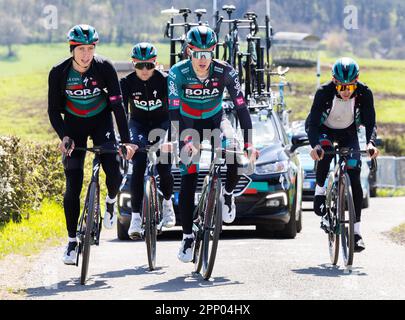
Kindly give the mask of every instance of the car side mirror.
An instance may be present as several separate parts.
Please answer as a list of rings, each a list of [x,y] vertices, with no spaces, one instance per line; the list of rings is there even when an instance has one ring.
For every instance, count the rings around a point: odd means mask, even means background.
[[[384,144],[382,139],[381,138],[377,138],[375,141],[376,146],[378,147],[382,147]]]
[[[293,135],[291,139],[292,145],[290,151],[291,153],[295,151],[298,148],[307,145],[309,145],[309,140],[307,134],[303,133],[300,134],[294,135]]]

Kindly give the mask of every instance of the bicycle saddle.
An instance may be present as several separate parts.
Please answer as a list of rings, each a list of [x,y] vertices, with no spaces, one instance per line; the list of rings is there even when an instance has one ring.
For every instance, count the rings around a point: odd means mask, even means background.
[[[222,10],[227,11],[225,12],[231,13],[236,10],[236,7],[233,5],[224,5],[222,8]]]

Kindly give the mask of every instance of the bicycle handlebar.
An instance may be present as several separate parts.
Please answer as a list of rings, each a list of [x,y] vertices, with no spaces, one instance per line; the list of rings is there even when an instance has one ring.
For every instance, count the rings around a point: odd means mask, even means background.
[[[364,154],[371,155],[374,153],[369,153],[369,151],[367,150],[354,150],[347,148],[339,148],[341,149],[336,149],[332,151],[325,151],[324,149],[324,154],[327,155],[332,155],[347,156],[351,154]],[[321,155],[321,151],[319,150],[317,150],[317,152],[319,156]]]
[[[369,150],[354,150],[347,148],[336,148],[335,150],[331,151],[325,151],[324,149],[324,154],[327,155],[337,155],[345,157],[351,154],[363,154],[372,156],[374,154],[374,150],[367,151]],[[376,170],[378,165],[376,159],[371,159],[371,164],[370,169],[372,170]],[[318,157],[319,156],[321,156],[321,150],[317,150]],[[317,162],[319,161],[315,161],[315,169],[317,166]]]
[[[80,151],[91,152],[97,154],[114,154],[118,153],[118,149],[122,151],[123,156],[126,157],[127,153],[127,149],[125,145],[121,144],[119,144],[118,148],[114,149],[103,146],[95,146],[90,148],[86,147],[75,147],[74,150]],[[70,139],[69,140],[65,145],[65,149],[69,152],[71,148],[74,140]]]

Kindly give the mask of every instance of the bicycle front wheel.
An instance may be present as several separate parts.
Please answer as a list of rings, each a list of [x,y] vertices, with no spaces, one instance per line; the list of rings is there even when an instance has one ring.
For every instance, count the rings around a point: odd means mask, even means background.
[[[92,182],[89,188],[88,203],[85,205],[88,209],[86,213],[84,213],[88,216],[85,216],[83,222],[86,224],[82,226],[83,231],[83,240],[81,248],[82,252],[81,252],[83,259],[82,258],[81,278],[80,282],[83,286],[87,279],[88,268],[89,264],[91,243],[92,241],[92,234],[94,219],[95,214],[98,207],[97,198],[97,187],[95,182]]]
[[[351,185],[349,175],[345,173],[341,181],[339,192],[339,214],[341,226],[341,244],[343,257],[345,266],[350,266],[353,264],[354,242],[354,230],[355,210],[354,205]]]
[[[193,260],[195,267],[195,272],[198,273],[201,271],[202,265],[202,242],[204,234],[203,233],[203,228],[205,216],[206,207],[207,207],[206,197],[208,193],[209,181],[209,176],[207,175],[204,179],[200,198],[198,204],[195,208],[193,215],[193,230],[195,242],[194,247],[193,256]]]
[[[338,194],[337,185],[335,182],[335,176],[332,171],[329,175],[328,181],[326,203],[326,211],[328,215],[329,219],[330,226],[328,234],[328,241],[330,260],[333,265],[337,265],[339,254],[339,246],[340,242],[339,240],[338,221],[337,208]]]
[[[222,225],[222,207],[219,200],[221,189],[221,180],[219,177],[212,180],[209,190],[207,208],[205,215],[204,227],[202,245],[201,251],[202,255],[202,274],[204,279],[207,280],[211,277],[215,261],[219,238]]]
[[[154,177],[150,177],[147,181],[145,187],[144,200],[143,209],[143,213],[145,217],[145,240],[147,248],[147,252],[149,268],[150,271],[154,270],[156,266],[156,253],[157,231],[157,226],[159,219],[159,209],[157,201],[157,195],[156,182]]]

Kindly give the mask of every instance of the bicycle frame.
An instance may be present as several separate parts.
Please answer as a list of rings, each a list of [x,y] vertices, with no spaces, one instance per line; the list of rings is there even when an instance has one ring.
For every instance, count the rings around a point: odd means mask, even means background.
[[[358,150],[354,151],[347,148],[339,148],[335,146],[335,151],[325,151],[325,154],[335,156],[335,166],[333,172],[329,174],[327,191],[326,196],[326,205],[329,223],[329,227],[323,227],[328,233],[329,251],[332,264],[336,264],[338,260],[339,250],[339,241],[341,246],[345,265],[350,267],[353,263],[354,241],[353,231],[355,216],[355,211],[350,179],[347,173],[347,158],[350,154],[357,153],[363,154],[368,152],[365,150]],[[336,155],[339,155],[339,159],[336,161]],[[341,242],[338,238],[341,237]]]
[[[188,17],[191,12],[191,10],[187,8],[182,9],[178,9],[176,13],[173,13],[170,19],[166,24],[166,28],[164,34],[164,36],[170,39],[170,67],[177,63],[175,62],[181,61],[184,57],[184,51],[185,37],[187,33],[192,27],[201,25],[205,25],[201,20],[201,18],[204,13],[200,10],[196,10],[195,13],[197,17],[197,23],[188,22]],[[183,28],[183,33],[177,38],[173,35],[176,27]],[[179,15],[183,16],[183,22],[175,23],[174,17]],[[180,43],[181,48],[181,52],[176,52],[176,43]]]

